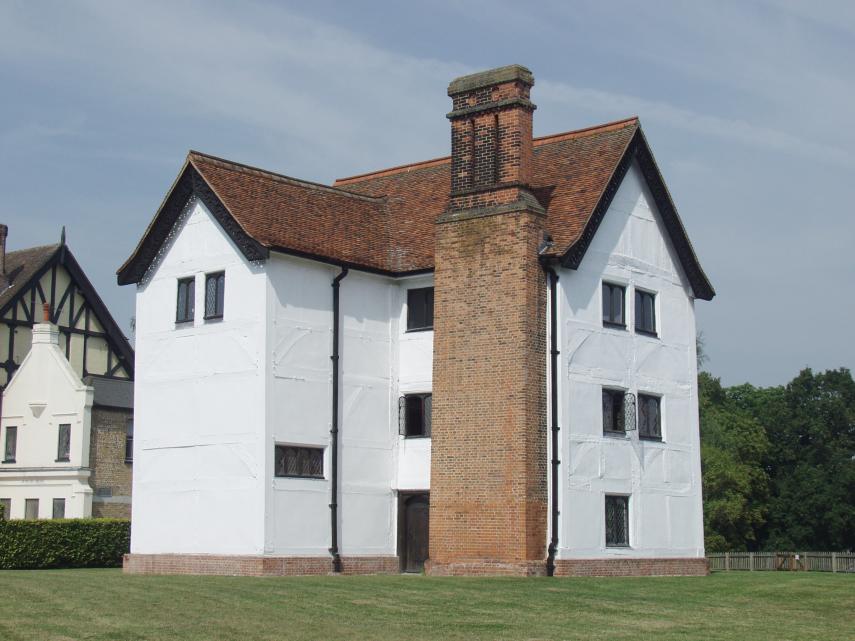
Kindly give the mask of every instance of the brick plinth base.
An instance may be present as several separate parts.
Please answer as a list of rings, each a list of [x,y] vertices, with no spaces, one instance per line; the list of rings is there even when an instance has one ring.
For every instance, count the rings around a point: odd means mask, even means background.
[[[546,576],[545,562],[541,561],[502,562],[496,561],[463,561],[448,563],[435,563],[428,560],[425,565],[425,573],[432,576]]]
[[[705,576],[709,574],[708,561],[704,558],[656,558],[642,559],[623,558],[619,559],[574,559],[556,560],[555,576]]]
[[[230,555],[184,554],[125,554],[123,561],[123,572],[131,574],[188,575],[270,576],[328,575],[333,573],[331,557],[277,557]],[[347,575],[364,574],[394,574],[400,572],[400,562],[398,556],[343,556],[342,561],[342,573]]]

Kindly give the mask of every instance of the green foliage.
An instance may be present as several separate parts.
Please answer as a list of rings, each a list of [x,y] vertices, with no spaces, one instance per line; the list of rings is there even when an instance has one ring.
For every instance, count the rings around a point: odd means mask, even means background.
[[[129,551],[130,533],[130,521],[118,519],[59,519],[55,520],[13,520],[0,522],[0,569],[30,569],[96,567],[115,567],[121,565],[123,555]]]

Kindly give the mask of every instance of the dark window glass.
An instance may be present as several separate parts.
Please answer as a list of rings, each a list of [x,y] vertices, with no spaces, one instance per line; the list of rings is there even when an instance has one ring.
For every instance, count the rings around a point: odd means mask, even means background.
[[[625,327],[625,312],[624,308],[625,290],[623,286],[604,282],[602,286],[603,312],[603,323],[606,325]]]
[[[407,297],[407,331],[433,329],[434,302],[434,289],[430,286],[429,288],[409,289]]]
[[[195,278],[191,278],[178,279],[177,303],[176,322],[189,322],[194,320],[195,306]]]
[[[656,335],[655,308],[655,295],[646,291],[635,290],[635,327],[638,332]]]
[[[58,432],[58,438],[57,461],[60,462],[65,462],[69,461],[70,455],[70,431],[71,427],[70,424],[60,424]]]
[[[605,498],[605,513],[606,545],[609,547],[629,547],[628,497],[607,495]]]
[[[639,436],[643,438],[657,439],[661,439],[661,416],[660,409],[661,405],[659,397],[648,395],[638,394],[639,418]]]
[[[39,505],[39,499],[25,499],[25,519],[32,520],[38,519]]]
[[[65,498],[54,498],[52,504],[52,518],[57,519],[61,519],[65,518]]]
[[[2,508],[0,515],[0,520],[7,520],[11,518],[11,498],[0,498],[0,508]]]
[[[4,454],[4,462],[10,463],[14,463],[16,458],[17,431],[17,427],[13,426],[8,426],[6,429],[6,436]]]
[[[432,394],[409,394],[401,397],[399,401],[399,434],[409,437],[429,437],[431,433],[432,411]]]
[[[134,425],[133,418],[128,418],[126,424],[125,454],[125,462],[130,464],[133,460],[133,443]]]
[[[603,422],[603,431],[625,433],[624,391],[620,390],[602,389],[602,396]]]
[[[206,275],[205,296],[205,319],[215,319],[223,317],[224,305],[224,292],[225,272],[220,272]]]
[[[276,445],[275,450],[275,476],[283,477],[323,478],[323,448]]]

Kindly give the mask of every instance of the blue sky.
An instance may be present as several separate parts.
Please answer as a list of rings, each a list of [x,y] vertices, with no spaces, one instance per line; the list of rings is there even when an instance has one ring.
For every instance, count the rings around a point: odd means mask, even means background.
[[[3,0],[0,5],[0,219],[10,226],[9,249],[55,242],[65,224],[71,248],[119,322],[127,329],[133,312],[133,288],[116,286],[114,271],[131,252],[191,148],[317,182],[449,153],[447,82],[457,75],[512,63],[526,64],[535,73],[535,135],[574,129],[638,114],[704,267],[719,293],[712,302],[698,302],[698,317],[710,357],[707,367],[727,383],[785,383],[802,368],[855,367],[855,286],[855,199],[850,192],[855,172],[855,128],[851,123],[855,94],[855,3],[774,0],[730,2],[324,2],[63,2]]]

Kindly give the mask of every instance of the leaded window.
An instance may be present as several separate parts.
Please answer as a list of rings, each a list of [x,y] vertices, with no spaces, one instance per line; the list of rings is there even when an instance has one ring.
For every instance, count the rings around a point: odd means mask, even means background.
[[[621,285],[604,282],[602,285],[602,302],[603,324],[609,326],[625,328],[626,324],[625,317],[625,287]]]
[[[52,519],[61,519],[65,518],[65,498],[54,498],[52,502]]]
[[[59,424],[58,437],[57,462],[68,462],[70,459],[70,434],[71,424]]]
[[[16,458],[17,432],[17,427],[13,426],[7,426],[6,430],[6,434],[4,454],[4,463],[14,463]]]
[[[434,304],[434,287],[407,289],[407,331],[429,330],[433,328]]]
[[[279,477],[324,478],[323,461],[323,448],[276,445],[275,450],[275,475]]]
[[[661,440],[661,401],[660,397],[650,395],[640,394],[638,396],[639,420],[639,437],[644,438]]]
[[[125,463],[133,463],[133,449],[134,427],[134,423],[133,418],[128,418],[126,422],[125,454]]]
[[[409,394],[399,398],[399,434],[408,437],[431,437],[432,409],[432,396],[429,392],[421,394]]]
[[[224,309],[224,294],[225,272],[219,272],[206,275],[205,290],[205,319],[218,319],[223,317]]]
[[[656,336],[655,294],[637,289],[635,291],[635,331]]]
[[[629,520],[628,508],[629,496],[606,495],[605,500],[605,515],[606,547],[629,547]]]
[[[191,277],[178,280],[176,322],[193,322],[195,314],[195,279]]]
[[[602,393],[603,431],[606,433],[625,433],[625,411],[624,402],[625,392],[621,390],[607,389],[603,388]]]

